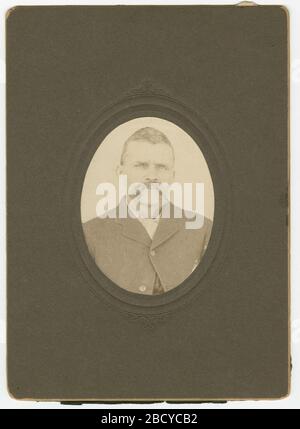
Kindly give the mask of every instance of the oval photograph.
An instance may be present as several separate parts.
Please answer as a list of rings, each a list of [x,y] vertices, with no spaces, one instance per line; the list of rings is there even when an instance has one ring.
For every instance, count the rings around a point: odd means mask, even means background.
[[[81,216],[83,231],[88,250],[94,262],[102,273],[118,286],[132,293],[148,295],[156,295],[165,293],[175,288],[188,278],[201,262],[208,246],[213,225],[214,211],[214,191],[212,178],[207,163],[201,150],[194,140],[181,128],[172,122],[156,117],[144,117],[131,120],[118,126],[101,141],[90,163],[84,179],[81,200]]]

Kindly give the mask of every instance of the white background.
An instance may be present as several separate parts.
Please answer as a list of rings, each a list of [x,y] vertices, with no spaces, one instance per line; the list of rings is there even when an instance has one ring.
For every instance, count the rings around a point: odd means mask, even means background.
[[[300,294],[299,290],[300,276],[300,221],[300,123],[299,119],[300,107],[300,0],[264,0],[257,3],[267,5],[285,5],[288,9],[290,14],[291,60],[291,78],[290,82],[291,100],[291,202],[291,226],[292,230],[291,251],[291,318],[292,360],[293,364],[291,392],[288,398],[274,401],[231,401],[225,404],[151,404],[113,405],[85,404],[78,408],[148,408],[197,408],[201,409],[212,408],[300,408]],[[11,398],[8,394],[6,387],[6,328],[5,324],[6,312],[6,273],[5,210],[6,199],[5,172],[6,159],[5,146],[6,137],[5,132],[5,14],[8,8],[18,5],[91,5],[114,4],[208,4],[214,5],[221,4],[234,4],[236,1],[213,1],[209,0],[184,2],[166,1],[162,2],[154,1],[147,2],[143,1],[138,2],[122,1],[113,2],[87,1],[61,1],[57,0],[53,2],[20,0],[20,3],[2,0],[0,4],[1,18],[0,68],[1,108],[1,154],[0,158],[1,166],[1,209],[0,213],[1,219],[1,274],[2,278],[0,290],[0,408],[77,408],[73,406],[63,406],[58,403],[42,403],[26,401],[18,401]]]

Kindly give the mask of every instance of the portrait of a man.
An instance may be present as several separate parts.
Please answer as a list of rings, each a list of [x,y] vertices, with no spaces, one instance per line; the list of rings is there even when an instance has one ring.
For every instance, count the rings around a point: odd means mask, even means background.
[[[120,216],[120,204],[115,208],[113,217],[108,211],[107,216],[97,216],[83,223],[83,231],[89,252],[99,269],[111,280],[117,285],[130,292],[148,295],[155,295],[167,292],[181,284],[193,271],[201,261],[209,243],[213,222],[203,214],[201,219],[200,226],[196,228],[187,228],[187,220],[193,218],[194,214],[187,211],[182,211],[182,216],[176,215],[176,206],[168,200],[169,206],[168,214],[164,217],[163,212],[166,202],[163,191],[159,190],[157,198],[150,197],[146,199],[142,197],[143,192],[136,192],[134,196],[129,194],[126,199],[121,200],[124,214],[124,203],[127,216]],[[173,184],[175,176],[175,166],[176,154],[172,143],[165,133],[152,126],[146,126],[138,129],[125,140],[122,146],[121,155],[116,170],[118,176],[126,177],[128,187],[138,183],[147,191],[162,184]],[[140,198],[138,205],[130,206],[137,194]],[[132,209],[139,206],[139,214],[143,208],[144,216],[138,216],[137,211]]]

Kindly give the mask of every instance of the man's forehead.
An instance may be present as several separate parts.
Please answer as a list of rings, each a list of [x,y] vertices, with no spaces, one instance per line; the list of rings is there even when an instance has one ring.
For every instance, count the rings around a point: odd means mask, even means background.
[[[169,158],[169,157],[173,159],[173,152],[171,147],[167,144],[163,142],[155,143],[155,144],[146,140],[134,140],[127,143],[126,153],[127,157],[128,155],[132,158],[143,156],[143,157],[148,156],[154,156],[157,158],[161,157],[162,158]]]

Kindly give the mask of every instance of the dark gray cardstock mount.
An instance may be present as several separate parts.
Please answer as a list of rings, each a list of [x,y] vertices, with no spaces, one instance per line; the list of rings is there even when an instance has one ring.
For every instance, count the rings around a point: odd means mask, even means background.
[[[290,373],[289,317],[288,152],[288,17],[285,9],[278,6],[183,6],[47,7],[16,7],[7,14],[7,300],[7,363],[9,392],[16,399],[74,402],[184,402],[223,401],[231,399],[278,399],[288,395]],[[213,177],[216,204],[213,234],[204,260],[193,276],[173,291],[148,303],[147,297],[130,295],[107,280],[91,262],[84,242],[80,222],[80,193],[86,168],[102,137],[119,124],[134,117],[153,115],[174,121],[191,135],[204,153]]]

